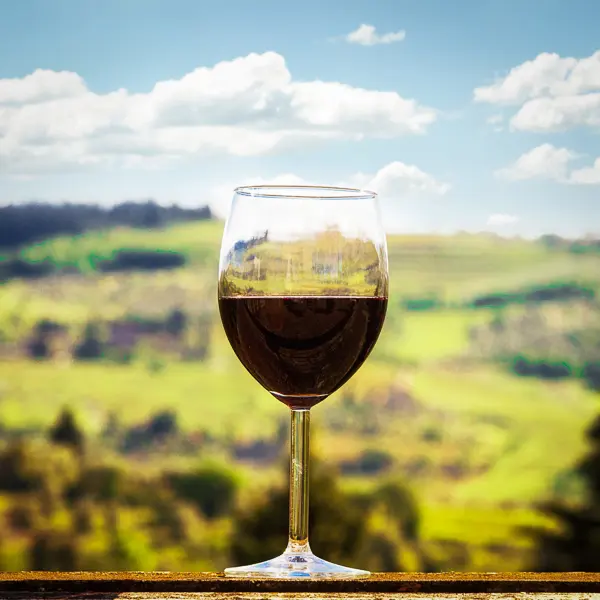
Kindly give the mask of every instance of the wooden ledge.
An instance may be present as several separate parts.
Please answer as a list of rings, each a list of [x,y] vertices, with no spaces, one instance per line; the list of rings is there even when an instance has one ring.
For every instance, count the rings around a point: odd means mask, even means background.
[[[218,573],[160,572],[77,572],[65,573],[43,572],[20,572],[16,573],[0,573],[0,599],[16,595],[31,598],[46,596],[50,594],[79,594],[110,593],[171,594],[188,593],[225,595],[254,593],[289,594],[326,594],[333,597],[353,594],[487,594],[491,593],[510,594],[518,593],[533,594],[547,593],[574,594],[600,593],[600,573],[450,573],[432,574],[410,573],[378,573],[366,579],[352,580],[315,580],[232,579]]]

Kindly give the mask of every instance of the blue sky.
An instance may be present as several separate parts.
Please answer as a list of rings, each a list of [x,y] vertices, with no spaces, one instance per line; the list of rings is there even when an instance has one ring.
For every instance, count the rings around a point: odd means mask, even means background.
[[[426,0],[283,2],[279,1],[103,0],[0,0],[0,204],[34,199],[111,202],[152,196],[162,202],[207,203],[225,211],[231,187],[240,183],[300,180],[313,183],[346,183],[376,187],[381,194],[388,230],[489,230],[508,235],[537,235],[550,231],[571,235],[600,232],[600,159],[600,95],[600,3],[587,0]],[[387,34],[398,34],[390,43],[374,43]]]

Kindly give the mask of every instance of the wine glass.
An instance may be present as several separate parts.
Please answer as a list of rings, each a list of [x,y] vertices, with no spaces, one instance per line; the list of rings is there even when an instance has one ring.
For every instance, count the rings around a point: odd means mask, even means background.
[[[358,370],[373,348],[383,324],[387,307],[388,285],[387,247],[376,192],[341,187],[261,185],[236,188],[223,236],[219,268],[218,299],[220,313],[225,332],[238,359],[256,380],[291,411],[289,542],[283,554],[270,560],[252,565],[226,569],[226,575],[235,577],[332,578],[365,577],[369,572],[333,564],[317,557],[311,551],[308,536],[309,435],[310,409],[341,387]]]

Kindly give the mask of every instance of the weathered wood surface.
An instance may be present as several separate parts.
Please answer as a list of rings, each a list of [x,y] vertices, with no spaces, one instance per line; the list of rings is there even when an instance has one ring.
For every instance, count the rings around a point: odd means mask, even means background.
[[[497,593],[487,594],[407,594],[403,593],[395,594],[373,594],[369,593],[353,594],[327,594],[287,593],[280,594],[270,593],[196,593],[192,592],[170,593],[128,593],[81,593],[77,594],[63,593],[52,593],[31,595],[20,593],[0,594],[1,600],[178,600],[426,600],[598,600],[599,594],[571,594],[553,593],[535,594],[521,593],[501,594]]]
[[[238,598],[248,600],[276,599],[286,600],[311,599],[315,600],[336,599],[403,599],[428,597],[443,600],[450,598],[480,599],[492,597],[496,599],[533,597],[546,598],[600,598],[600,573],[444,573],[440,574],[394,573],[375,574],[366,579],[352,580],[322,580],[310,581],[259,579],[232,579],[213,573],[139,572],[80,572],[74,573],[20,572],[16,573],[0,573],[0,598],[39,599],[43,598],[101,600],[115,599],[126,600],[213,600]]]

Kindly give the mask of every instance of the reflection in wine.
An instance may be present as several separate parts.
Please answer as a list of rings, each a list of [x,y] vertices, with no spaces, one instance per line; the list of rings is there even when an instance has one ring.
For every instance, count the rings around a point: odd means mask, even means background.
[[[350,378],[362,364],[374,346],[384,321],[388,298],[329,296],[285,297],[240,296],[219,298],[219,307],[224,328],[231,345],[240,361],[259,383],[290,408],[310,408],[334,392]]]

